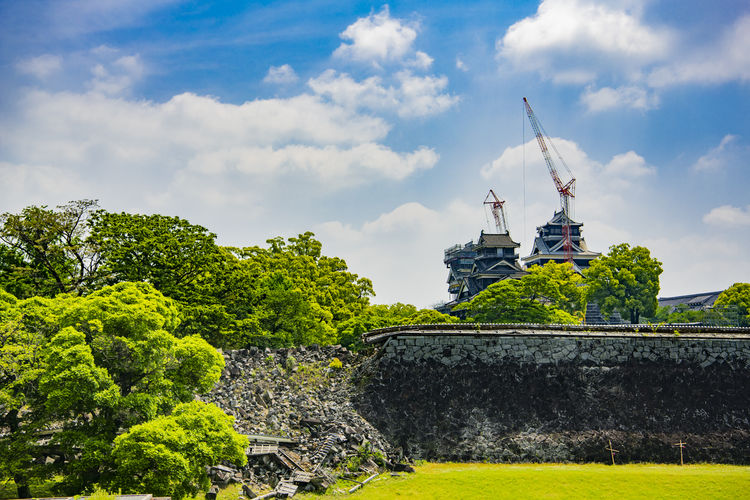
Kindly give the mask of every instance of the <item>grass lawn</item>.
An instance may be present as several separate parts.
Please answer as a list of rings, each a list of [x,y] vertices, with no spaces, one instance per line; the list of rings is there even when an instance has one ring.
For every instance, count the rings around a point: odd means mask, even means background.
[[[363,489],[351,495],[345,493],[354,483],[342,481],[336,485],[337,492],[325,495],[299,494],[294,497],[304,500],[350,497],[359,500],[400,498],[409,499],[594,499],[673,499],[677,500],[712,499],[750,499],[750,467],[722,465],[672,465],[638,464],[611,466],[592,464],[579,465],[569,464],[445,464],[429,463],[416,467],[417,473],[395,477],[385,474],[367,484]],[[233,485],[219,493],[218,500],[237,500],[241,493],[240,485]],[[14,498],[15,488],[11,481],[0,485],[0,498]],[[36,496],[50,495],[48,483],[32,485],[32,493]],[[203,500],[204,496],[200,494],[191,500]]]
[[[430,463],[417,467],[417,473],[398,477],[382,476],[369,483],[360,491],[350,496],[359,499],[424,498],[435,499],[586,499],[750,499],[750,467],[719,465],[670,465],[640,464],[611,466],[592,464],[581,465],[565,464],[440,464]],[[321,496],[307,494],[294,497],[309,499],[343,496],[339,494]],[[340,482],[339,489],[346,491],[353,483]]]

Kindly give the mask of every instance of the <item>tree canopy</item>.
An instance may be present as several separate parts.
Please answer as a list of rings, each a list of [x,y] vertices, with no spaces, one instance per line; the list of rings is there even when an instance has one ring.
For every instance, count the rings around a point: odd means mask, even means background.
[[[59,206],[56,211],[43,206],[28,206],[20,214],[3,213],[0,217],[0,287],[20,298],[27,298],[36,295],[50,297],[60,293],[74,292],[79,294],[95,289],[96,273],[99,262],[99,255],[96,247],[87,237],[88,221],[98,202],[90,200],[80,200]]]
[[[469,301],[459,305],[453,310],[466,312],[467,319],[478,322],[519,323],[576,323],[580,321],[574,314],[580,315],[582,304],[582,279],[568,263],[562,264],[549,262],[543,266],[531,266],[528,274],[519,279],[508,279],[492,284]]]
[[[61,474],[65,475],[64,488],[68,493],[79,492],[94,484],[113,481],[112,442],[121,430],[147,422],[172,411],[177,404],[191,401],[196,393],[206,393],[219,378],[224,365],[223,356],[198,336],[175,337],[172,332],[180,324],[176,304],[148,284],[123,282],[104,288],[83,297],[64,294],[51,298],[16,299],[2,291],[0,295],[0,334],[3,340],[0,352],[0,427],[11,431],[0,436],[0,461],[7,469],[1,472],[14,478],[19,488],[19,497],[27,497],[30,478]],[[47,444],[39,440],[40,432],[51,427],[56,429]],[[32,460],[46,454],[59,457],[53,464],[47,464]]]
[[[629,318],[631,323],[639,323],[641,317],[653,317],[658,305],[657,296],[660,288],[659,277],[662,272],[661,262],[651,256],[647,248],[639,246],[631,247],[626,243],[610,246],[609,253],[591,261],[590,267],[584,271],[587,285],[586,296],[588,300],[598,303],[602,312],[608,316],[614,311],[618,311],[624,318]]]
[[[744,326],[750,325],[750,283],[735,283],[726,290],[722,292],[714,303],[714,307],[735,308],[741,324]]]

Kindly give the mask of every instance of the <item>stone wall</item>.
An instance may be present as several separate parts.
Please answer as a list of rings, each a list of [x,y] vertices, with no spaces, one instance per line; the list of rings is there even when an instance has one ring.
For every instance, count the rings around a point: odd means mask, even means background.
[[[416,459],[474,461],[542,461],[607,462],[610,458],[605,448],[611,439],[621,462],[636,461],[679,462],[679,450],[672,445],[680,440],[687,441],[686,460],[750,464],[750,335],[686,335],[637,333],[578,333],[514,332],[498,334],[416,334],[408,331],[383,340],[379,353],[360,369],[361,390],[355,402],[358,411],[404,454]]]
[[[514,335],[405,335],[388,339],[382,349],[385,357],[408,362],[419,360],[433,360],[449,366],[472,362],[492,363],[496,361],[539,364],[576,363],[587,365],[609,365],[644,360],[670,360],[676,362],[696,363],[703,368],[719,361],[740,365],[750,365],[750,338],[740,337],[719,337],[713,336],[691,337],[644,334],[626,335],[538,335],[525,333]]]

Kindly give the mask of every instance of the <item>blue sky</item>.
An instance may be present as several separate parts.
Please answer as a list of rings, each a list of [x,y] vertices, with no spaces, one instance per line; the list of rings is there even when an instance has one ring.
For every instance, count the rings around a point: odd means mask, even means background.
[[[222,244],[245,246],[312,229],[324,245],[324,253],[344,257],[353,271],[373,279],[378,303],[405,302],[426,306],[448,299],[442,255],[444,248],[476,238],[488,221],[481,202],[491,187],[505,200],[510,229],[524,256],[530,249],[535,228],[548,220],[560,203],[521,106],[525,95],[578,181],[574,217],[582,222],[589,248],[600,252],[621,241],[646,246],[663,262],[662,296],[716,290],[750,279],[750,7],[745,1],[547,0],[541,2],[226,2],[166,0],[0,1],[0,212],[19,210],[30,204],[58,205],[72,199],[95,198],[108,210],[177,215],[213,230]]]

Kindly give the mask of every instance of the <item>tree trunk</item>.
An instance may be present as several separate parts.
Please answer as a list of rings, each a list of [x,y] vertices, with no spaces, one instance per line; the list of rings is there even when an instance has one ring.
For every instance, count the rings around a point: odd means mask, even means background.
[[[21,499],[30,498],[32,497],[30,490],[28,478],[25,474],[17,473],[13,475],[13,478],[17,488],[17,498]]]

